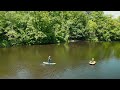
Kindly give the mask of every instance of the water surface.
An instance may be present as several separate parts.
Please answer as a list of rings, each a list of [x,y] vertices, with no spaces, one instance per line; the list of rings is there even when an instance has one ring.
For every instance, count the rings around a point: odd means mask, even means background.
[[[113,43],[107,42],[92,43],[88,42],[73,42],[75,43],[64,44],[56,45],[58,44],[44,45],[22,46],[18,47],[4,48],[0,48],[0,77],[1,79],[5,78],[10,79],[120,79],[120,42],[111,42]],[[47,59],[49,55],[52,57],[53,62],[55,62],[58,64],[54,65],[43,65],[42,63],[43,61],[47,61]],[[93,56],[97,62],[97,64],[95,65],[89,65],[88,63],[91,59]]]

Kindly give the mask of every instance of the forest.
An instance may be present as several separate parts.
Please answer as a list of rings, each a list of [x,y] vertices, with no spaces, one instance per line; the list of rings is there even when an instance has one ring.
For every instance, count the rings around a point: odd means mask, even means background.
[[[112,16],[110,15],[105,15],[103,11],[0,11],[0,47],[6,47],[22,45],[32,45],[51,44],[66,42],[69,42],[69,40],[73,40],[90,41],[96,42],[103,41],[120,41],[120,17],[116,18],[112,18]]]

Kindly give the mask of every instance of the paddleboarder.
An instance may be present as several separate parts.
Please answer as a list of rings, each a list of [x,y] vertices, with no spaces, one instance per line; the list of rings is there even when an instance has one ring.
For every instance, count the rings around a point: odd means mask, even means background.
[[[49,56],[48,59],[48,63],[51,63],[52,61],[51,56]]]

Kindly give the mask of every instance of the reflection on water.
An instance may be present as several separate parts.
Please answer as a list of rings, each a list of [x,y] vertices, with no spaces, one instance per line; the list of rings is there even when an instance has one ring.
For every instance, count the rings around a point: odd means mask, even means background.
[[[31,79],[49,79],[53,78],[60,79],[87,79],[91,78],[93,79],[110,78],[117,79],[115,78],[120,78],[120,56],[119,52],[120,48],[120,42],[111,42],[113,43],[107,42],[92,43],[84,42],[74,42],[76,43],[63,44],[57,45],[53,44],[49,45],[44,45],[24,46],[18,47],[4,48],[0,48],[0,78],[5,78]],[[54,65],[45,65],[41,62],[46,61],[49,55],[52,56],[52,60],[58,64]],[[88,63],[91,59],[93,56],[97,62],[98,63],[94,66],[89,65]]]
[[[16,76],[15,74],[16,78],[23,79],[31,78],[32,72],[31,74],[29,70],[26,69],[29,69],[21,65],[17,68],[16,72]]]

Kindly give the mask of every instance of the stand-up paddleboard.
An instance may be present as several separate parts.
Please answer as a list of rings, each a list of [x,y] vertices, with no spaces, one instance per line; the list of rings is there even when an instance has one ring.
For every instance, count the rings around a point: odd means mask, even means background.
[[[43,64],[47,64],[52,65],[57,64],[55,63],[43,62]]]

